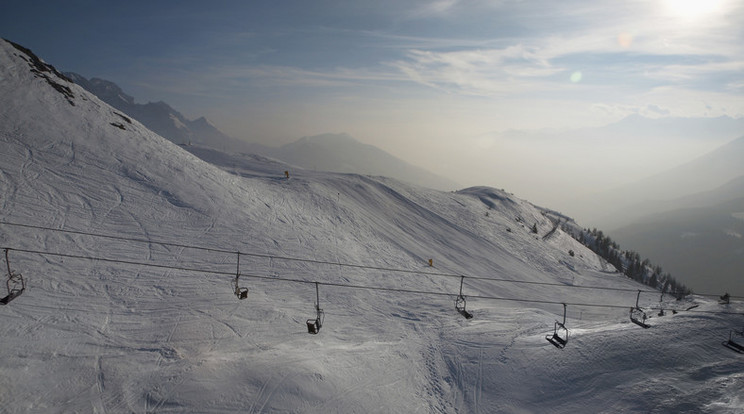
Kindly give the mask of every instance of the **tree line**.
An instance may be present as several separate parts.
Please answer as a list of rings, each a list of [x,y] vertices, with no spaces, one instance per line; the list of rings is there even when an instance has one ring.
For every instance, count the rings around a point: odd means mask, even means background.
[[[665,293],[671,294],[679,298],[683,297],[692,293],[690,289],[678,281],[667,272],[664,272],[661,266],[652,264],[649,259],[642,259],[639,253],[629,250],[621,250],[618,244],[600,230],[595,229],[583,229],[577,234],[569,231],[577,240],[614,266],[630,278]]]

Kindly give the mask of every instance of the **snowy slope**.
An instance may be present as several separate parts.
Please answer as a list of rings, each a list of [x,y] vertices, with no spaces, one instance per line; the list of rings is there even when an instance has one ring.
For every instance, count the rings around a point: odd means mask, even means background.
[[[744,402],[739,395],[744,383],[744,357],[719,345],[732,326],[742,326],[742,304],[720,305],[697,297],[694,310],[651,319],[652,328],[644,330],[626,320],[638,286],[617,273],[555,226],[556,216],[504,192],[484,187],[449,193],[422,189],[384,178],[293,170],[289,181],[283,177],[284,166],[262,158],[236,159],[224,170],[204,162],[129,119],[5,41],[0,41],[0,221],[120,237],[116,239],[0,224],[0,247],[10,247],[11,268],[25,275],[28,291],[0,310],[0,399],[3,412],[300,412],[320,413],[539,412],[742,412]],[[561,301],[568,303],[569,344],[561,351],[544,340],[562,313]],[[314,316],[315,281],[320,282],[320,304],[327,315],[319,335],[307,335],[305,320]],[[466,321],[452,307],[461,279],[442,275],[466,275],[464,291],[474,318]],[[241,250],[241,284],[251,289],[247,300],[239,301],[232,292],[237,253]],[[642,294],[641,306],[657,304],[657,294]],[[692,302],[666,301],[666,308],[686,309]],[[595,286],[626,290],[580,289],[575,286]],[[283,260],[287,257],[310,259],[316,262]],[[724,310],[738,315],[700,312]],[[613,308],[578,304],[618,305]]]
[[[455,182],[409,163],[390,154],[377,147],[359,142],[351,136],[345,133],[337,134],[328,133],[319,135],[303,137],[296,141],[279,147],[272,147],[256,144],[252,144],[252,152],[280,160],[286,163],[306,169],[319,170],[343,173],[354,173],[366,175],[384,175],[417,185],[440,190],[450,190],[460,187]]]

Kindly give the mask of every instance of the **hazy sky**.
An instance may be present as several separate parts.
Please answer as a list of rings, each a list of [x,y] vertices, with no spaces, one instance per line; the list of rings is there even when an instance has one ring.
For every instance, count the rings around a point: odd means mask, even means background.
[[[164,100],[189,117],[206,116],[227,134],[255,141],[287,143],[302,136],[342,131],[426,168],[448,173],[468,168],[469,159],[457,156],[460,148],[474,149],[490,133],[512,129],[570,128],[605,125],[635,112],[649,117],[744,117],[744,0],[568,1],[541,0],[343,1],[193,1],[28,1],[4,0],[0,17],[0,36],[22,44],[62,70],[114,81],[140,102]],[[485,169],[474,179],[466,174],[453,179],[510,187],[506,177],[489,177]]]

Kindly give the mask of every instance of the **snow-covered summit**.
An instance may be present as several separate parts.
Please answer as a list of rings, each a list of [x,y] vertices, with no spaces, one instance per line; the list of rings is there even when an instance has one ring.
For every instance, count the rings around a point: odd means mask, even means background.
[[[0,40],[0,224],[0,247],[10,248],[10,266],[25,276],[28,290],[0,311],[0,399],[6,412],[488,412],[736,412],[742,408],[739,392],[744,382],[742,358],[719,345],[737,316],[682,311],[694,304],[665,300],[664,305],[681,313],[651,319],[652,328],[644,330],[627,321],[627,307],[635,301],[635,285],[562,231],[554,214],[502,191],[480,187],[453,193],[424,189],[390,179],[292,169],[287,180],[284,165],[259,157],[225,159],[213,151],[214,164],[206,163],[55,73],[40,71],[28,53]],[[569,344],[560,351],[545,340],[562,314],[562,303],[568,303]],[[305,321],[316,316],[316,285],[325,320],[318,335],[308,335]],[[461,280],[474,319],[466,320],[453,309]],[[742,311],[741,304],[722,306],[698,298],[696,311]],[[234,274],[239,272],[241,285],[250,289],[247,300],[236,299]],[[647,309],[660,299],[648,293],[639,304]]]

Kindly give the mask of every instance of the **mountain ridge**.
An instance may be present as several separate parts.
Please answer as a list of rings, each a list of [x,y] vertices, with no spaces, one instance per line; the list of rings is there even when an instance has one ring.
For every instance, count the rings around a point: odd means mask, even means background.
[[[177,144],[186,146],[194,144],[206,145],[226,151],[239,151],[244,148],[243,143],[224,134],[203,117],[191,121],[164,101],[150,102],[143,104],[136,103],[134,98],[126,93],[117,85],[113,82],[98,78],[87,79],[81,75],[71,72],[65,74],[75,82],[107,103],[140,121],[153,131]]]
[[[630,184],[613,188],[602,195],[597,195],[594,202],[588,201],[588,205],[595,205],[596,211],[587,220],[607,229],[613,229],[633,222],[647,215],[658,213],[663,206],[673,204],[680,208],[679,203],[685,202],[690,204],[680,207],[692,207],[698,203],[695,199],[705,193],[717,193],[716,198],[726,198],[726,192],[719,189],[734,182],[744,175],[744,165],[741,161],[744,157],[744,136],[741,136],[691,161]],[[621,210],[625,211],[624,215],[617,213]],[[732,193],[731,198],[737,198]]]
[[[203,116],[191,121],[163,101],[139,104],[113,82],[97,78],[87,79],[81,75],[68,71],[68,77],[107,103],[137,119],[155,132],[177,144],[187,146],[196,145],[231,153],[257,154],[277,159],[291,165],[303,168],[326,170],[332,172],[353,173],[393,177],[416,184],[442,190],[454,190],[459,186],[455,182],[408,163],[372,145],[362,143],[347,134],[322,134],[310,137],[303,137],[294,142],[278,147],[272,147],[256,143],[251,143],[230,137],[220,131]]]

